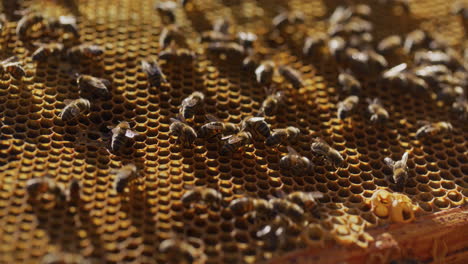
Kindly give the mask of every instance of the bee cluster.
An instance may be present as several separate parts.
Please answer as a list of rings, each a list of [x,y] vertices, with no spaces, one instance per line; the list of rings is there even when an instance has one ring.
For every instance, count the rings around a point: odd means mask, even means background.
[[[332,7],[326,17],[313,17],[325,30],[306,30],[312,18],[291,5],[279,12],[263,7],[270,18],[262,27],[243,26],[232,17],[220,15],[196,0],[188,1],[157,1],[153,9],[124,11],[123,20],[116,19],[113,11],[97,2],[64,1],[63,11],[55,2],[46,4],[44,11],[36,6],[14,12],[19,18],[1,15],[2,39],[19,54],[9,54],[0,64],[0,88],[11,93],[11,97],[0,91],[1,118],[0,177],[14,178],[17,186],[8,181],[2,191],[15,189],[21,199],[26,195],[30,205],[24,212],[26,221],[52,234],[47,242],[43,233],[35,233],[31,240],[58,245],[59,250],[38,249],[18,255],[7,253],[6,262],[37,260],[44,262],[115,263],[251,263],[269,259],[299,248],[328,246],[333,242],[367,248],[373,239],[365,230],[383,223],[409,223],[419,214],[466,204],[467,161],[465,140],[468,103],[466,88],[468,84],[467,55],[426,30],[416,29],[405,34],[390,34],[377,41],[374,8],[397,7],[403,11],[402,17],[413,17],[412,6],[407,0],[379,1],[371,6],[364,4]],[[432,105],[426,110],[445,114],[427,116],[427,120],[405,120],[405,112],[389,96],[407,99],[408,94]],[[0,223],[12,231],[19,220],[3,217],[4,195],[0,193]],[[67,224],[64,233],[77,233],[72,242],[57,233],[51,226],[61,225],[62,217]],[[234,3],[211,3],[223,12],[241,8]],[[457,2],[451,12],[466,20],[466,7]],[[30,98],[18,98],[16,90],[30,88]],[[100,7],[87,18],[80,10],[93,10],[93,5]],[[260,8],[262,1],[240,1]],[[321,64],[336,68],[336,72],[325,71]],[[427,150],[432,143],[442,152]],[[67,9],[75,15],[56,15]],[[14,239],[6,230],[4,242]],[[44,109],[35,109],[38,99]]]

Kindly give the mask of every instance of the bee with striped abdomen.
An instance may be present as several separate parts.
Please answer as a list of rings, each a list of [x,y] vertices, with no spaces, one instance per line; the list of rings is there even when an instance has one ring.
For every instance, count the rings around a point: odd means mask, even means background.
[[[65,107],[59,115],[60,118],[64,121],[68,121],[77,118],[78,116],[79,115],[89,111],[91,105],[89,100],[82,98],[78,98],[80,99],[70,100],[66,100],[63,102],[67,105]]]
[[[281,169],[285,171],[289,171],[293,176],[306,176],[309,171],[313,168],[313,166],[310,160],[306,157],[301,155],[295,150],[291,147],[289,146],[287,147],[288,151],[288,154],[280,159],[279,165]]]
[[[199,131],[198,136],[204,138],[210,138],[215,137],[219,135],[229,135],[238,133],[240,131],[240,127],[237,125],[233,123],[220,121],[219,119],[212,115],[207,113],[206,117],[209,122],[205,124],[201,127]]]
[[[391,168],[393,173],[392,177],[395,183],[399,189],[403,188],[408,177],[408,169],[407,164],[409,152],[405,152],[402,157],[401,160],[395,161],[389,157],[386,157],[384,160],[385,164]]]
[[[430,137],[445,133],[451,132],[453,129],[453,127],[451,123],[443,121],[430,123],[431,122],[423,121],[419,121],[418,123],[424,125],[418,129],[416,133],[416,138],[423,137]]]
[[[78,62],[83,58],[91,59],[95,59],[101,56],[104,52],[103,48],[97,45],[87,44],[82,44],[80,45],[74,46],[70,48],[67,52],[67,57],[73,62]]]
[[[114,186],[114,190],[118,193],[120,194],[124,192],[125,188],[128,186],[129,182],[130,182],[139,177],[139,175],[137,167],[132,163],[130,163],[118,169],[114,169],[110,172],[115,175]]]
[[[26,73],[21,64],[18,57],[16,56],[12,56],[0,62],[0,74],[2,74],[6,72],[10,74],[13,78],[20,80],[26,75]]]
[[[59,16],[58,19],[54,18],[49,20],[48,25],[49,29],[53,31],[61,31],[61,33],[68,33],[72,34],[75,38],[79,38],[80,37],[79,30],[77,24],[76,17],[74,16]]]
[[[359,102],[359,97],[354,95],[351,95],[344,99],[344,100],[337,103],[337,115],[339,119],[344,119],[348,117],[355,109]]]
[[[179,108],[179,112],[185,119],[189,119],[191,118],[202,109],[203,104],[205,97],[203,93],[196,91],[191,94],[182,101],[180,106]]]
[[[298,89],[304,86],[304,83],[302,79],[301,74],[300,72],[288,66],[283,65],[278,68],[278,71],[281,76],[283,76],[286,81],[290,82],[295,89]]]
[[[376,123],[380,123],[384,122],[389,119],[389,115],[388,111],[384,108],[382,102],[377,98],[373,98],[375,99],[367,99],[368,103],[369,103],[368,108],[369,113],[371,114],[370,121]]]
[[[300,133],[300,131],[297,127],[291,126],[289,126],[285,128],[273,129],[271,134],[265,141],[265,145],[268,146],[272,147],[273,146],[277,146],[286,141],[295,139]]]
[[[298,205],[305,210],[310,211],[314,210],[317,204],[316,198],[322,198],[323,194],[320,192],[308,192],[296,191],[287,195],[286,198],[287,199],[292,202]]]
[[[193,189],[188,191],[181,197],[181,201],[184,205],[188,207],[192,205],[194,203],[201,202],[205,204],[209,205],[213,208],[218,208],[220,205],[222,201],[222,194],[216,190],[211,188],[197,187]]]
[[[39,198],[39,196],[47,192],[51,193],[58,199],[62,201],[66,201],[66,192],[63,186],[54,180],[50,178],[42,177],[44,178],[33,178],[28,180],[26,184],[26,189],[28,193],[29,197],[35,200]]]
[[[344,159],[338,151],[333,148],[326,142],[322,139],[318,138],[315,138],[313,143],[311,145],[311,151],[317,155],[325,157],[327,161],[328,161],[335,167],[342,167],[345,163]]]
[[[176,137],[178,142],[184,146],[185,147],[190,147],[193,143],[197,137],[197,134],[193,128],[186,123],[184,117],[180,114],[179,114],[177,119],[171,118],[170,119],[171,123],[169,128],[170,134]]]
[[[119,151],[122,146],[126,144],[129,138],[132,138],[138,135],[138,133],[134,131],[130,128],[130,124],[126,121],[122,121],[116,126],[108,126],[108,128],[112,130],[111,131],[112,134],[110,147],[112,151],[116,152]]]
[[[251,143],[252,139],[252,136],[250,132],[245,131],[241,131],[233,135],[230,135],[222,138],[223,141],[228,141],[226,142],[225,142],[220,151],[220,155],[225,155],[229,153],[232,153],[244,146]]]
[[[258,83],[267,85],[271,83],[272,81],[275,69],[275,64],[273,61],[267,60],[269,61],[263,61],[255,70],[256,79]]]
[[[262,136],[266,138],[270,136],[271,133],[270,128],[264,117],[256,117],[248,116],[242,120],[241,126],[241,130],[249,131],[253,136],[261,135]]]
[[[141,62],[141,66],[143,71],[148,77],[148,78],[150,85],[155,86],[160,86],[161,83],[167,83],[167,81],[158,63],[155,59],[150,59],[152,60],[142,60]]]
[[[159,45],[160,49],[164,49],[168,47],[173,43],[177,44],[178,46],[187,47],[187,44],[186,39],[183,33],[177,25],[171,24],[172,25],[165,26],[162,31],[159,38]]]
[[[295,223],[301,223],[304,221],[305,213],[303,208],[302,208],[298,205],[286,199],[282,198],[274,198],[269,200],[269,202],[277,213],[291,220]]]
[[[341,72],[338,77],[338,80],[339,84],[343,87],[343,91],[347,92],[352,95],[359,95],[361,92],[362,88],[361,84],[357,78],[350,74],[345,72]]]
[[[270,116],[275,115],[278,109],[278,106],[283,103],[285,95],[283,91],[277,91],[275,90],[277,89],[269,87],[271,88],[265,88],[265,93],[266,91],[267,96],[264,101],[263,101],[260,109],[260,113],[263,115]]]
[[[84,75],[79,75],[76,82],[77,82],[79,89],[80,87],[81,92],[88,93],[100,97],[108,97],[110,94],[109,89],[111,85],[110,81],[106,79],[102,78],[95,77],[90,75],[82,74]]]
[[[273,219],[276,214],[273,207],[271,203],[264,199],[248,197],[242,197],[231,201],[228,207],[234,214],[239,215],[243,215],[247,214],[248,217],[252,217],[255,220],[260,220],[260,222],[269,221]]]
[[[62,52],[63,48],[63,44],[59,43],[52,43],[44,44],[40,43],[42,44],[36,44],[37,48],[32,55],[32,59],[36,61],[45,61],[51,56],[55,56]]]
[[[30,29],[35,25],[44,22],[44,17],[37,13],[33,12],[25,15],[18,21],[16,29],[16,35],[17,35],[19,39],[23,41],[27,39],[27,34]]]

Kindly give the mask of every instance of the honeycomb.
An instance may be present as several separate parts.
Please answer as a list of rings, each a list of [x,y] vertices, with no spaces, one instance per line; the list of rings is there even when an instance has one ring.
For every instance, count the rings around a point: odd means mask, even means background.
[[[0,146],[0,263],[37,263],[50,254],[64,252],[98,263],[167,263],[158,246],[166,239],[173,237],[198,239],[203,245],[191,245],[202,250],[207,263],[251,263],[265,261],[302,247],[329,247],[335,243],[366,248],[373,239],[365,231],[392,222],[374,215],[370,199],[377,190],[399,191],[391,180],[391,171],[383,161],[385,157],[398,158],[406,151],[410,152],[409,177],[401,193],[409,198],[416,208],[415,217],[463,205],[468,201],[467,123],[458,121],[450,112],[448,106],[429,98],[418,97],[370,78],[362,78],[364,97],[379,97],[390,112],[390,120],[383,126],[372,125],[364,114],[366,103],[362,99],[350,122],[336,118],[336,104],[342,96],[337,82],[338,68],[334,61],[320,56],[303,57],[301,52],[304,36],[326,31],[325,18],[339,5],[340,1],[194,0],[189,13],[177,8],[176,18],[189,40],[189,45],[197,55],[194,62],[160,61],[169,84],[151,89],[140,66],[140,60],[157,56],[160,50],[158,42],[163,25],[152,0],[83,0],[68,8],[63,4],[70,1],[18,1],[22,7],[40,11],[47,17],[72,14],[78,18],[81,42],[101,45],[106,51],[99,61],[83,61],[74,66],[78,72],[112,80],[111,99],[93,101],[89,114],[67,123],[57,118],[66,100],[79,98],[79,90],[63,61],[54,59],[38,64],[30,59],[31,51],[15,35],[17,19],[11,15],[12,1],[2,1],[11,17],[0,35],[2,59],[17,54],[24,62],[27,74],[23,80],[15,80],[5,73],[0,80],[0,115],[2,124]],[[280,65],[288,65],[301,72],[306,85],[298,90],[293,89],[280,77],[274,77],[286,92],[286,102],[277,115],[266,118],[271,128],[298,127],[302,132],[292,146],[315,163],[314,171],[304,176],[289,176],[281,173],[278,160],[288,152],[285,145],[270,149],[261,142],[256,142],[229,156],[219,154],[220,145],[217,139],[196,139],[193,148],[183,148],[169,133],[170,118],[176,116],[181,101],[194,91],[202,91],[206,95],[204,111],[227,121],[239,124],[244,117],[257,114],[266,93],[256,82],[254,74],[241,70],[241,58],[208,54],[197,40],[199,33],[210,29],[219,16],[231,20],[236,31],[251,30],[259,36],[258,52]],[[233,214],[226,206],[214,210],[199,203],[188,209],[179,202],[182,195],[193,187],[210,187],[222,193],[224,205],[239,197],[269,198],[280,192],[315,191],[324,194],[318,201],[319,218],[311,219],[304,231],[294,226],[287,229],[281,241],[259,239],[255,234],[259,228],[247,219]],[[390,34],[405,34],[416,28],[423,28],[443,37],[455,48],[463,48],[466,42],[462,20],[449,14],[451,1],[422,0],[411,2],[411,15],[405,15],[400,8],[369,1],[373,9],[374,37],[377,41]],[[25,188],[28,179],[49,175],[65,186],[75,179],[82,183],[81,197],[76,205],[61,204],[52,196],[44,195],[38,202],[30,202]],[[129,120],[138,134],[132,145],[117,153],[109,153],[104,143],[109,134],[108,126]],[[306,23],[286,29],[289,35],[268,39],[267,32],[279,8],[303,11]],[[312,155],[310,146],[312,137],[322,137],[345,157],[346,167],[335,169]],[[115,176],[110,171],[135,162],[142,176],[131,183],[124,195],[119,195],[112,189]],[[453,132],[425,140],[415,139],[418,120],[452,122]],[[197,129],[206,122],[203,114],[197,114],[191,124]]]

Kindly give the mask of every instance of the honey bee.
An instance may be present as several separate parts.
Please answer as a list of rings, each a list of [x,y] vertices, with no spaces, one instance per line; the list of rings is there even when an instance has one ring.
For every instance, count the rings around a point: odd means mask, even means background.
[[[451,72],[450,71],[447,67],[447,66],[440,64],[436,65],[425,65],[419,66],[414,69],[414,74],[418,77],[423,79],[426,81],[434,84],[438,82],[438,78],[436,77],[443,75],[447,75]]]
[[[256,68],[255,73],[257,82],[261,84],[270,84],[272,81],[275,69],[275,63],[272,61],[264,61]]]
[[[285,229],[284,225],[287,224],[284,218],[280,217],[275,217],[274,221],[265,226],[256,232],[256,236],[264,241],[263,248],[270,250],[276,250],[282,246],[285,242]]]
[[[298,89],[304,86],[304,85],[300,72],[288,66],[283,66],[285,65],[281,66],[278,69],[279,74],[283,76],[288,82],[290,82],[295,89]]]
[[[253,70],[251,69],[256,69],[259,65],[259,59],[257,55],[255,54],[251,54],[243,59],[242,64],[242,69],[248,71]]]
[[[391,168],[393,172],[393,176],[392,176],[395,183],[399,189],[403,189],[404,186],[407,178],[408,178],[408,169],[407,164],[409,152],[405,152],[402,157],[401,160],[397,161],[392,160],[389,156],[384,159],[385,164]]]
[[[373,24],[370,22],[366,20],[359,17],[352,17],[344,26],[344,31],[349,34],[354,35],[358,35],[370,32],[373,30]]]
[[[221,149],[220,153],[221,155],[225,155],[229,153],[232,153],[236,151],[240,148],[246,145],[251,143],[252,139],[252,134],[249,132],[245,131],[241,131],[233,135],[230,135],[222,138],[223,141],[227,141],[223,146]]]
[[[314,55],[318,53],[320,47],[324,46],[327,39],[326,35],[322,33],[318,34],[316,34],[307,37],[304,43],[303,50],[302,50],[304,55],[309,56],[310,56]]]
[[[226,35],[229,34],[229,31],[231,24],[227,19],[223,18],[220,18],[216,20],[215,21],[213,24],[213,31],[218,32],[219,32]]]
[[[337,36],[332,38],[328,41],[328,48],[330,53],[337,61],[338,62],[342,62],[344,58],[345,54],[346,47],[346,43],[344,39],[341,37]]]
[[[353,11],[351,7],[338,6],[334,11],[329,18],[329,24],[333,25],[338,24],[343,24],[349,20],[352,16],[353,15]]]
[[[424,125],[418,129],[416,133],[416,138],[425,137],[432,137],[440,134],[452,132],[453,128],[452,124],[448,122],[443,121],[430,123],[431,122],[421,121],[417,123],[420,123]]]
[[[464,96],[460,96],[453,102],[452,107],[452,111],[462,120],[467,120],[468,118],[468,101]]]
[[[183,118],[188,119],[192,118],[195,114],[201,110],[205,97],[203,93],[196,91],[191,94],[182,101],[179,110],[180,114],[182,114]]]
[[[441,64],[446,66],[452,69],[462,68],[463,69],[465,68],[463,60],[458,52],[452,49],[447,49],[446,51],[442,51],[438,50],[434,51],[419,51],[415,53],[414,59],[415,63],[419,65],[426,64],[430,64],[434,65]]]
[[[232,42],[234,39],[230,36],[218,31],[212,31],[206,31],[201,33],[200,42],[212,42],[210,43],[219,42]]]
[[[323,194],[319,192],[308,192],[296,191],[287,195],[286,198],[287,199],[293,203],[297,204],[299,206],[305,210],[310,211],[314,210],[317,204],[316,198],[322,198]]]
[[[352,7],[353,16],[357,16],[361,18],[369,18],[372,13],[372,10],[370,6],[366,4],[358,4]]]
[[[368,49],[372,47],[373,40],[373,36],[371,33],[367,32],[360,34],[354,34],[349,37],[347,45],[350,47],[357,48],[361,48]]]
[[[44,17],[37,13],[33,12],[25,15],[18,21],[16,29],[16,34],[20,40],[24,40],[27,39],[27,34],[28,30],[32,28],[34,25],[45,22],[44,21]]]
[[[287,200],[282,198],[274,198],[269,201],[273,208],[277,213],[286,217],[287,218],[291,219],[293,222],[298,223],[302,222],[304,219],[305,213],[303,209],[298,205]]]
[[[431,39],[431,37],[424,31],[420,29],[417,29],[407,34],[406,38],[403,45],[404,51],[409,54],[410,52],[424,47],[428,45]]]
[[[388,63],[384,56],[376,52],[372,49],[368,49],[367,52],[367,54],[369,58],[370,69],[377,69],[379,72],[388,67]]]
[[[356,95],[351,95],[344,99],[344,100],[337,103],[337,110],[338,114],[337,115],[339,119],[344,119],[348,117],[355,109],[359,102],[359,97],[355,96]]]
[[[177,141],[183,145],[185,147],[190,147],[193,143],[197,137],[197,133],[195,131],[192,127],[185,123],[185,119],[179,113],[178,118],[179,119],[170,118],[171,124],[169,128],[170,132],[170,134],[176,137],[177,137]]]
[[[81,187],[80,183],[77,179],[73,179],[70,184],[68,189],[66,193],[67,201],[74,203],[75,203],[80,200],[80,195]]]
[[[96,96],[103,97],[108,97],[110,94],[109,89],[111,85],[110,81],[106,79],[83,74],[84,75],[79,75],[76,82],[77,82],[78,86],[82,92],[89,93],[90,93]]]
[[[222,134],[223,135],[237,134],[240,130],[239,126],[233,123],[227,122],[223,122],[218,119],[212,115],[208,114],[207,113],[206,117],[210,122],[202,126],[199,131],[198,136],[204,138],[211,138]]]
[[[269,116],[275,115],[278,109],[278,106],[283,103],[285,95],[283,91],[277,91],[275,90],[277,89],[269,87],[271,88],[265,88],[265,93],[266,91],[267,96],[264,101],[263,101],[260,109],[260,113],[264,115]]]
[[[240,44],[244,47],[245,50],[247,50],[253,47],[253,43],[258,39],[257,35],[251,32],[239,32],[237,35],[238,40]]]
[[[277,146],[283,143],[287,140],[292,140],[296,138],[300,133],[299,129],[293,126],[289,126],[285,128],[273,129],[271,134],[265,141],[265,145],[272,147],[273,146]]]
[[[130,182],[139,177],[139,175],[137,167],[132,163],[130,163],[118,169],[114,169],[110,172],[115,175],[114,185],[114,189],[117,193],[122,194],[129,183]]]
[[[54,56],[60,53],[63,49],[63,44],[59,43],[51,43],[47,44],[37,44],[38,48],[36,49],[32,55],[32,59],[36,61],[46,61],[50,56]]]
[[[79,30],[77,24],[76,17],[72,16],[59,16],[58,19],[54,18],[49,20],[48,25],[49,28],[54,31],[56,30],[60,30],[64,33],[68,33],[72,34],[75,38],[79,38],[80,34],[79,35]]]
[[[291,147],[289,146],[287,147],[288,151],[288,154],[280,159],[279,165],[281,169],[285,171],[289,171],[293,176],[305,176],[313,167],[312,163],[310,161],[307,157],[301,155],[295,150]]]
[[[244,118],[241,124],[241,130],[250,132],[251,134],[255,136],[260,135],[266,138],[270,136],[271,133],[270,128],[264,117],[253,117],[249,116],[249,117]]]
[[[449,104],[454,102],[458,98],[463,95],[464,92],[462,87],[461,86],[443,85],[442,85],[440,90],[439,90],[437,94],[437,98],[444,101]]]
[[[0,62],[0,74],[4,74],[6,72],[10,74],[13,78],[21,80],[26,74],[26,73],[21,64],[18,57],[14,56],[12,56]]]
[[[339,84],[343,87],[343,91],[350,93],[352,95],[359,95],[362,89],[362,88],[361,84],[357,78],[350,74],[345,72],[341,72],[338,77],[338,80]]]
[[[341,167],[345,165],[345,163],[344,159],[338,151],[333,148],[326,142],[322,139],[318,138],[315,138],[313,143],[311,145],[311,151],[317,155],[325,157],[328,161],[336,167]]]
[[[186,192],[181,198],[181,202],[186,206],[191,206],[192,203],[202,202],[211,206],[214,208],[218,208],[220,205],[222,201],[222,194],[216,190],[211,188],[197,187],[193,189]]]
[[[378,51],[385,54],[388,53],[392,52],[396,50],[402,46],[402,39],[400,36],[396,35],[391,35],[381,40],[378,45],[377,48]]]
[[[273,28],[279,30],[283,30],[286,26],[296,24],[303,23],[304,21],[304,15],[302,12],[298,11],[284,11],[279,14],[273,18],[272,22],[273,26]]]
[[[119,151],[122,146],[126,144],[128,139],[134,137],[138,135],[138,133],[134,131],[130,128],[130,124],[126,121],[120,121],[118,125],[114,126],[108,126],[108,129],[111,129],[112,136],[111,138],[111,142],[110,146],[112,151],[116,152]]]
[[[82,44],[70,48],[67,52],[67,57],[73,62],[79,62],[81,58],[94,59],[100,57],[104,52],[103,48],[97,45],[86,44]]]
[[[157,87],[161,85],[161,83],[167,83],[167,81],[158,63],[155,59],[153,59],[146,61],[147,60],[142,60],[141,62],[141,66],[143,71],[148,76],[149,84],[153,86],[157,86]]]
[[[234,56],[244,56],[245,51],[243,46],[237,43],[233,42],[215,42],[208,44],[207,50],[214,53],[220,53],[229,55]]]
[[[186,39],[184,35],[180,29],[175,25],[169,25],[164,27],[160,35],[159,40],[159,46],[162,50],[163,49],[167,48],[173,42],[174,42],[179,45],[183,46],[187,46]]]
[[[205,263],[206,255],[199,249],[198,249],[186,241],[176,238],[171,238],[164,240],[160,243],[159,248],[160,253],[164,254],[165,258],[165,263],[172,264],[182,264],[201,263]]]
[[[402,83],[404,83],[403,73],[407,70],[408,65],[405,63],[401,63],[387,70],[382,73],[382,77],[383,79],[394,83],[398,81],[398,82],[401,86]]]
[[[164,24],[173,24],[176,22],[176,18],[175,11],[177,7],[177,6],[176,2],[170,1],[166,1],[164,2],[160,2],[156,4],[155,8],[158,12]]]
[[[231,201],[228,207],[234,214],[239,215],[244,215],[246,214],[256,220],[263,222],[272,220],[275,216],[275,212],[273,207],[271,203],[266,200],[262,199],[247,197],[242,197]]]
[[[52,179],[51,178],[47,178],[43,177],[45,178],[33,178],[28,180],[26,184],[26,189],[28,193],[29,196],[33,199],[37,199],[40,195],[45,193],[48,192],[52,193],[55,197],[56,198],[62,201],[66,201],[66,192],[63,186]]]
[[[378,98],[373,98],[375,99],[367,99],[368,103],[369,103],[368,110],[371,115],[370,120],[372,122],[377,123],[375,122],[380,122],[380,123],[385,121],[389,119],[389,115],[388,111],[384,108],[381,102]]]
[[[90,101],[86,99],[82,98],[78,98],[80,99],[70,100],[65,100],[64,102],[66,105],[59,115],[60,118],[64,121],[69,121],[78,117],[78,115],[85,113],[85,112],[90,110]]]

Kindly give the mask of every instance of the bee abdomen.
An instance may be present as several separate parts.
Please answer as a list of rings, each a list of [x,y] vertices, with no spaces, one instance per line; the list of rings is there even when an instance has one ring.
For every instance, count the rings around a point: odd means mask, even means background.
[[[114,136],[113,137],[112,141],[111,148],[113,151],[118,151],[125,143],[126,145],[126,139],[125,133],[119,133]]]

